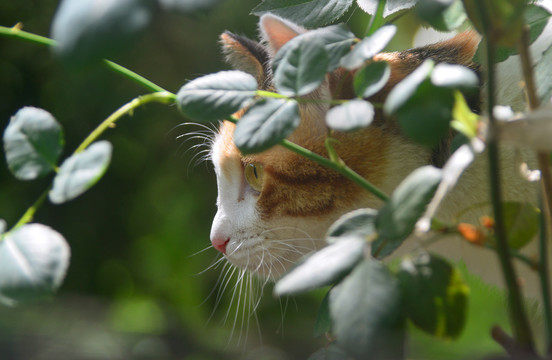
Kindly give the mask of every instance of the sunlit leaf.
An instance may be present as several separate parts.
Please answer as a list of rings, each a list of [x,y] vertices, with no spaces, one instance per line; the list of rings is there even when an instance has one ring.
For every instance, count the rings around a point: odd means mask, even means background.
[[[315,38],[302,38],[302,41],[293,42],[291,47],[282,48],[279,52],[286,51],[280,60],[274,74],[274,83],[279,93],[288,96],[300,96],[305,95],[315,90],[321,84],[325,77],[329,62],[328,56],[323,42]]]
[[[45,175],[54,170],[62,150],[64,142],[62,130],[60,125],[50,113],[42,109],[31,107],[24,107],[17,112],[11,119],[3,135],[4,149],[8,166],[11,171],[18,179],[25,180],[31,180]]]
[[[375,94],[383,88],[389,79],[391,74],[390,68],[387,62],[383,61],[370,63],[355,73],[353,85],[356,95],[363,98],[367,98]]]
[[[371,59],[385,48],[395,34],[397,30],[396,26],[392,25],[387,25],[382,27],[370,36],[363,39],[362,41],[355,45],[351,52],[344,56],[341,60],[341,66],[351,70],[361,67],[365,62]]]
[[[424,253],[414,258],[406,257],[402,262],[397,276],[400,281],[404,296],[404,302],[408,316],[417,327],[430,334],[442,338],[455,338],[459,336],[464,326],[466,318],[469,289],[461,277],[459,271],[451,266],[449,262],[437,256]]]
[[[464,66],[456,64],[439,63],[434,68],[431,74],[431,81],[435,86],[463,90],[473,90],[479,88],[479,79],[474,71]]]
[[[291,134],[300,122],[298,103],[292,100],[276,99],[263,99],[252,106],[239,121],[234,132],[234,142],[243,154],[257,153],[265,150],[277,144]]]
[[[427,209],[423,216],[416,225],[420,231],[429,231],[431,223],[431,219],[436,213],[439,206],[445,198],[448,193],[453,189],[462,174],[475,159],[475,154],[483,150],[484,149],[476,149],[470,144],[464,144],[455,151],[447,161],[442,169],[442,180],[439,185],[432,200],[427,207]]]
[[[29,224],[21,227],[16,230],[5,235],[0,242],[0,301],[8,305],[12,305],[41,299],[49,296],[58,289],[65,277],[66,271],[69,264],[70,250],[68,245],[62,235],[50,228],[40,224]]]
[[[386,17],[392,14],[401,10],[412,8],[419,1],[415,0],[386,0],[383,16]],[[380,0],[356,0],[360,8],[364,10],[367,13],[372,15],[375,14]]]
[[[347,274],[363,257],[363,249],[366,242],[362,239],[354,237],[350,238],[343,238],[336,242],[325,247],[312,255],[292,270],[276,283],[274,293],[279,296],[298,293],[333,284]]]
[[[405,334],[404,330],[405,320],[399,283],[397,279],[388,271],[382,263],[374,260],[365,260],[354,269],[341,283],[331,290],[330,301],[330,312],[332,321],[333,331],[337,338],[337,344],[358,359],[388,359],[403,358]]]
[[[177,102],[183,114],[195,120],[206,121],[223,119],[247,105],[254,98],[257,88],[257,82],[253,76],[244,72],[238,71],[222,71],[217,73],[207,75],[193,80],[184,85],[177,94]]]
[[[63,0],[55,14],[52,26],[52,37],[56,42],[54,50],[60,57],[68,63],[76,65],[85,64],[112,56],[134,40],[149,24],[152,13],[152,2],[140,0],[92,0],[88,1],[74,0]]]
[[[271,13],[290,20],[306,27],[317,27],[325,25],[339,19],[349,8],[352,4],[354,0],[264,0],[252,10],[252,14],[260,16],[265,13]]]
[[[339,65],[339,61],[344,54],[349,51],[352,44],[356,36],[348,29],[346,25],[341,23],[341,24],[332,25],[305,32],[295,37],[282,46],[282,47],[276,54],[272,62],[272,66],[276,69],[284,55],[286,54],[289,48],[295,47],[297,42],[309,41],[313,39],[320,41],[324,44],[329,61],[327,72],[336,69]]]
[[[385,101],[384,108],[385,113],[389,115],[395,113],[414,95],[418,88],[430,75],[434,67],[434,62],[431,60],[426,60],[415,70],[396,85],[392,90]]]
[[[442,178],[442,170],[436,168],[432,166],[425,166],[419,168],[414,171],[396,188],[391,197],[384,206],[380,210],[376,219],[376,227],[379,238],[372,243],[372,254],[376,257],[384,257],[388,255],[398,247],[412,232],[418,219],[423,215],[437,188]]]
[[[341,105],[333,107],[327,112],[325,120],[328,127],[334,130],[345,132],[353,131],[368,127],[372,122],[375,112],[373,105],[369,102],[361,99],[354,99]]]
[[[54,179],[53,186],[49,193],[49,198],[52,203],[58,204],[66,202],[77,197],[86,191],[99,181],[106,171],[111,160],[112,146],[109,142],[104,140],[94,143],[82,152],[73,155],[65,160],[60,167],[59,171]]]
[[[460,91],[454,91],[454,105],[452,111],[452,118],[451,127],[468,138],[470,139],[474,138],[477,134],[478,130],[478,125],[479,115],[472,112],[467,103],[464,97]]]

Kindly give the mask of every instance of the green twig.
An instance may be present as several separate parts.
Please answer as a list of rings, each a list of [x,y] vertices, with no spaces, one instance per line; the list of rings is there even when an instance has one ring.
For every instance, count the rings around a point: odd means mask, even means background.
[[[94,130],[87,137],[79,146],[75,151],[76,154],[84,150],[102,134],[107,129],[112,126],[119,118],[128,113],[132,113],[133,110],[143,105],[151,102],[170,103],[175,102],[176,96],[169,92],[158,92],[149,94],[138,97],[123,105],[107,118]]]
[[[34,215],[38,209],[44,202],[46,199],[51,188],[51,186],[49,186],[39,197],[26,211],[23,215],[18,221],[12,228],[10,231],[12,231],[23,225],[28,223],[32,221],[34,217]]]
[[[11,28],[0,26],[0,35],[12,38],[23,40],[38,45],[51,47],[55,45],[55,41],[49,38],[38,35],[21,30],[21,25],[18,24]],[[134,72],[122,66],[108,60],[103,59],[103,62],[106,67],[122,75],[143,86],[149,90],[155,92],[167,91],[165,89]]]
[[[541,173],[541,192],[544,197],[544,202],[541,206],[541,231],[539,241],[540,262],[539,273],[543,303],[543,308],[544,318],[547,334],[546,333],[547,351],[552,354],[552,306],[550,296],[550,280],[548,258],[548,244],[550,241],[550,231],[547,230],[550,223],[552,211],[552,178],[548,161],[548,154],[540,151],[537,156]],[[534,111],[541,105],[537,94],[530,53],[529,51],[530,41],[529,26],[525,25],[518,46],[529,106],[530,110]]]
[[[379,0],[378,2],[378,6],[375,13],[371,18],[365,34],[365,36],[369,36],[371,35],[379,28],[383,25],[383,15],[386,3],[386,0]]]
[[[524,309],[519,288],[516,279],[516,275],[511,261],[505,229],[501,196],[501,184],[496,120],[493,115],[493,110],[495,103],[495,73],[494,69],[496,48],[494,43],[489,38],[490,29],[489,24],[484,24],[485,32],[485,39],[486,59],[485,67],[487,79],[487,97],[488,133],[487,144],[489,163],[491,200],[495,219],[495,231],[497,242],[496,247],[508,293],[509,308],[514,336],[520,347],[533,351],[534,347],[532,333]],[[488,17],[484,4],[476,1],[480,17],[484,22]]]

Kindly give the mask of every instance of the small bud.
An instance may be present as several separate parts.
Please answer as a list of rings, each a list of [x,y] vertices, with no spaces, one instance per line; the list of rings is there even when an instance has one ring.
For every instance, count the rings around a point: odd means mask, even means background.
[[[492,217],[488,216],[483,216],[480,218],[480,222],[482,226],[488,229],[494,229],[495,223],[494,219]]]
[[[458,231],[462,237],[472,244],[480,246],[484,245],[487,239],[485,235],[482,231],[471,224],[465,223],[460,223],[457,227]]]

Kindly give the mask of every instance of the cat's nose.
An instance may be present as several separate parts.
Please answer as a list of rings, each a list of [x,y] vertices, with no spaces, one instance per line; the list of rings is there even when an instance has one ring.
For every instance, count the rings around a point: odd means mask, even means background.
[[[224,254],[226,254],[226,247],[228,243],[230,240],[230,238],[224,238],[214,237],[210,239],[214,248]]]

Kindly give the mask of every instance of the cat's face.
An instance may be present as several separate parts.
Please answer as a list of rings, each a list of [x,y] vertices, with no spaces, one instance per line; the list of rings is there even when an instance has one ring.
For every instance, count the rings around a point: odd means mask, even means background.
[[[213,142],[211,152],[218,183],[217,211],[211,230],[211,242],[233,265],[262,277],[274,279],[280,277],[303,256],[324,246],[326,230],[335,220],[348,211],[362,207],[379,207],[381,202],[336,172],[297,155],[282,147],[276,146],[260,154],[242,156],[233,141],[234,124],[224,121]],[[347,165],[389,194],[403,178],[414,169],[430,162],[430,151],[405,140],[394,127],[381,123],[358,132],[344,134],[336,133],[332,134],[338,141],[335,148]],[[266,15],[261,20],[260,27],[266,46],[226,32],[221,37],[224,51],[229,62],[236,68],[254,75],[261,89],[272,91],[270,59],[285,43],[305,30],[277,17]],[[300,105],[301,124],[288,139],[323,156],[327,156],[324,140],[328,132],[324,119],[329,107],[325,101]],[[323,84],[314,92],[306,96],[313,99],[328,100],[338,92],[341,98],[352,98],[351,75],[340,69],[327,76]],[[392,72],[389,88],[417,66],[422,61],[415,56],[401,56],[397,54],[382,54],[380,59],[390,61]],[[382,117],[378,110],[376,116]]]

